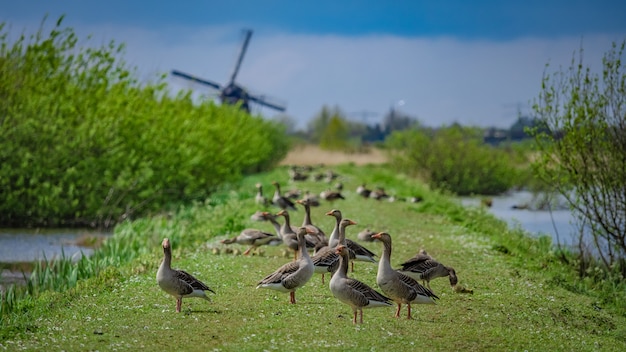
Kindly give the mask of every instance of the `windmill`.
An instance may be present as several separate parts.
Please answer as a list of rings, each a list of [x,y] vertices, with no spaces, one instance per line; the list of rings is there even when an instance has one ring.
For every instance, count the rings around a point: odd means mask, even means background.
[[[237,84],[235,81],[252,34],[252,30],[245,30],[245,38],[233,72],[228,83],[224,86],[214,82],[207,80],[176,70],[171,71],[171,75],[198,83],[209,86],[219,91],[219,97],[222,103],[233,104],[241,103],[241,108],[250,113],[250,102],[252,102],[282,112],[287,108],[283,104],[273,101],[264,95],[251,94],[248,90]]]

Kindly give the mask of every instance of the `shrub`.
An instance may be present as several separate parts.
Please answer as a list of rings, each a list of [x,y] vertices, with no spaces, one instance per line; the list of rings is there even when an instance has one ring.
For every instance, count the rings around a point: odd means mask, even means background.
[[[390,153],[393,166],[400,171],[421,177],[432,187],[438,189],[444,189],[460,195],[482,194],[487,195],[498,194],[508,190],[516,184],[518,172],[509,156],[505,151],[483,144],[479,130],[455,125],[450,127],[431,131],[423,129],[416,129],[394,132],[386,142],[386,146]]]

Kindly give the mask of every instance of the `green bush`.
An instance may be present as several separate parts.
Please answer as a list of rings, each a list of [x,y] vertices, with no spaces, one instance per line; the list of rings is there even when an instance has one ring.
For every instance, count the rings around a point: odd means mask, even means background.
[[[162,76],[155,79],[156,83],[140,84],[133,78],[134,73],[120,58],[124,46],[113,43],[97,48],[78,47],[76,35],[71,28],[61,28],[62,17],[46,36],[43,29],[28,38],[24,35],[9,44],[4,24],[0,25],[0,165],[0,223],[4,226],[31,226],[88,225],[108,227],[123,219],[158,211],[169,203],[205,198],[220,184],[240,177],[246,173],[266,169],[276,164],[287,152],[288,142],[282,127],[229,106],[219,107],[208,101],[195,103],[188,91],[171,96]]]
[[[386,147],[391,155],[392,165],[398,170],[423,178],[432,187],[438,189],[444,189],[460,195],[480,194],[485,195],[494,195],[507,191],[515,185],[518,178],[518,172],[508,153],[503,150],[483,144],[479,130],[456,125],[432,131],[422,129],[416,129],[394,132],[386,142]]]

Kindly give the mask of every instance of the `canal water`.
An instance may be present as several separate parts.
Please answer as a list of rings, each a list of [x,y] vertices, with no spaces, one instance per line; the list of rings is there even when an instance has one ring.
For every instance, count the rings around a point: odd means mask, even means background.
[[[490,213],[499,218],[506,221],[512,227],[520,227],[527,231],[530,235],[536,236],[541,234],[550,236],[554,245],[560,242],[561,245],[567,246],[571,246],[575,244],[575,234],[577,233],[576,220],[569,210],[564,206],[561,200],[561,205],[552,211],[541,209],[536,209],[537,200],[533,193],[526,191],[518,191],[508,193],[504,195],[491,197],[492,205],[488,208]],[[466,206],[481,206],[481,198],[462,198],[461,203]]]
[[[92,230],[65,228],[55,229],[0,229],[0,289],[10,283],[24,281],[24,271],[28,271],[29,263],[41,260],[50,260],[64,257],[77,260],[84,256],[88,256],[93,253],[95,245],[112,234]]]

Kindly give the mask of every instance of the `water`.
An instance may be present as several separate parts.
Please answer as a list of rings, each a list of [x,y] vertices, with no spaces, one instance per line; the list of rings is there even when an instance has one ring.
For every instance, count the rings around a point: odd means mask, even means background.
[[[18,282],[23,282],[24,276],[23,271],[28,272],[30,266],[26,264],[41,260],[59,259],[63,256],[76,261],[83,256],[90,256],[95,249],[89,243],[98,243],[111,234],[96,231],[80,229],[0,229],[0,283],[7,284]]]
[[[577,231],[575,224],[575,219],[569,210],[565,209],[559,209],[550,211],[544,210],[520,209],[514,209],[514,206],[521,206],[533,204],[534,198],[532,192],[522,191],[518,191],[509,193],[505,195],[492,197],[493,202],[489,210],[492,214],[501,219],[506,221],[511,227],[521,227],[532,235],[537,235],[541,234],[551,236],[554,244],[560,241],[561,245],[571,246],[575,244],[575,235]],[[480,198],[464,198],[460,201],[467,206],[480,206]]]
[[[109,234],[94,231],[77,229],[0,229],[0,263],[8,263],[31,262],[38,260],[60,258],[63,254],[67,258],[79,259],[83,255],[90,256],[93,252],[93,248],[82,244],[82,241],[91,237],[105,237]]]

